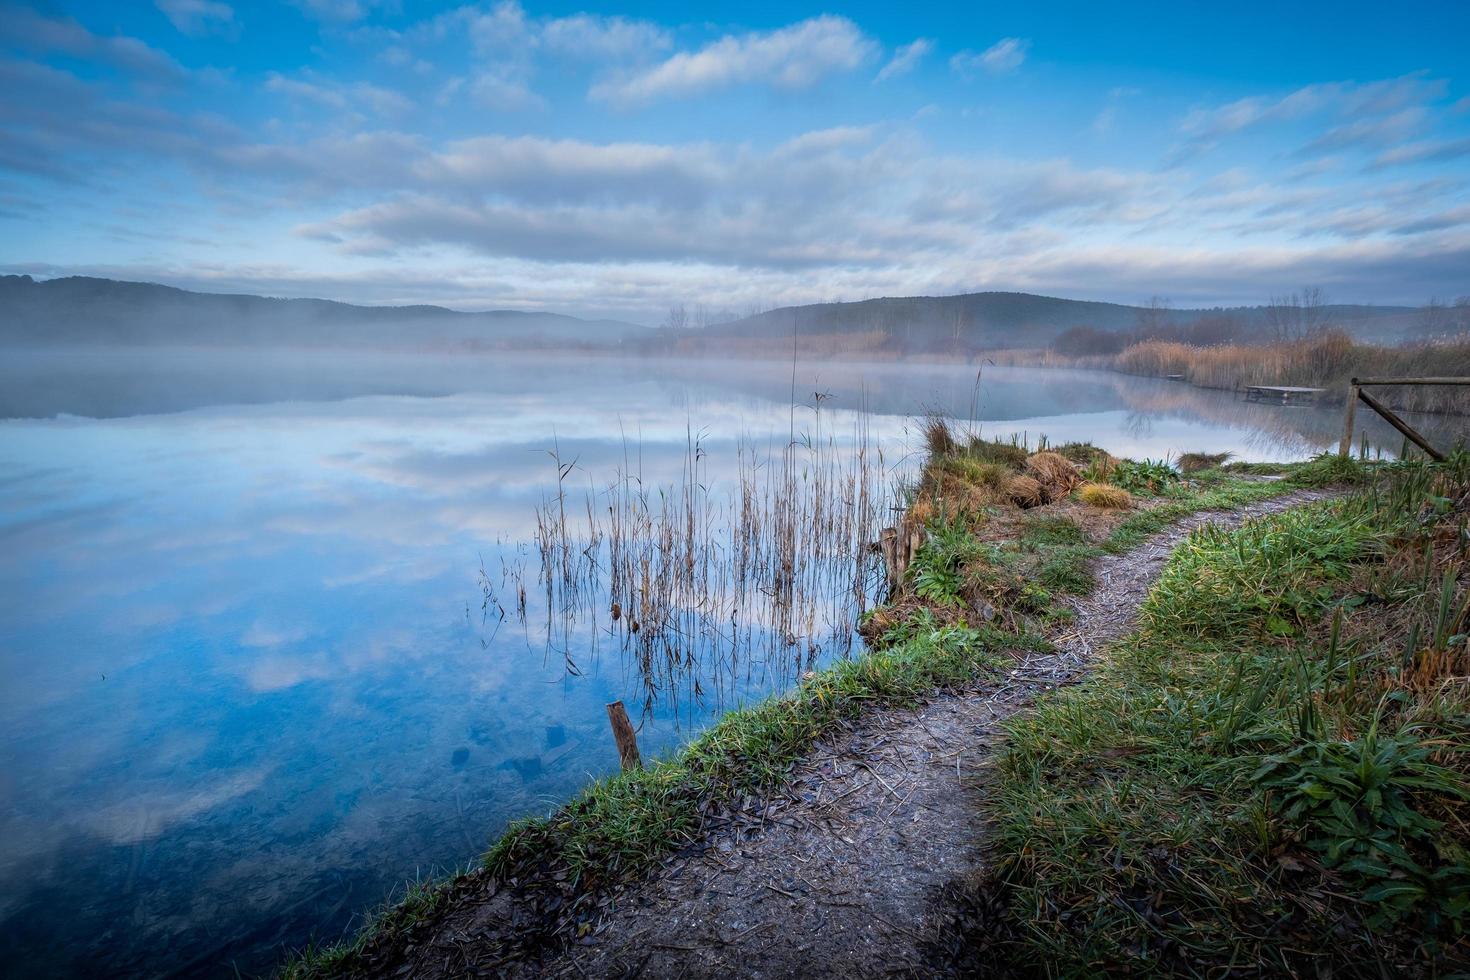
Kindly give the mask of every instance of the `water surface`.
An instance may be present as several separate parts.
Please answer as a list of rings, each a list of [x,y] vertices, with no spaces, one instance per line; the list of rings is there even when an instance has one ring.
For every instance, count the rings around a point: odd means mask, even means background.
[[[640,705],[645,693],[606,624],[578,623],[548,646],[532,548],[535,509],[557,485],[556,450],[578,502],[632,463],[649,487],[677,481],[697,437],[712,493],[733,479],[738,445],[774,452],[821,429],[841,442],[863,422],[894,473],[912,459],[914,417],[930,408],[980,420],[986,434],[1090,440],[1129,457],[1226,450],[1245,460],[1302,458],[1336,442],[1340,410],[1249,405],[1228,394],[1102,373],[982,368],[953,366],[744,364],[528,357],[396,358],[322,353],[16,352],[0,361],[0,929],[11,974],[215,975],[269,970],[285,948],[339,935],[404,881],[472,861],[510,818],[544,812],[617,764],[602,705],[618,697]],[[670,751],[726,708],[789,683],[786,666],[755,661],[705,700],[655,705],[639,736],[647,755]],[[487,615],[486,582],[503,605],[517,581],[529,583],[527,617]],[[1394,449],[1400,439],[1370,422],[1372,433]]]

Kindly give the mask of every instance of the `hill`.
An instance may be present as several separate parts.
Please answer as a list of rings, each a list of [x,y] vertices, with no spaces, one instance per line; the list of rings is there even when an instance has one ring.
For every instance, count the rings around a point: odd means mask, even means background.
[[[0,276],[0,346],[96,345],[327,346],[421,348],[569,345],[617,346],[627,334],[646,332],[646,328],[614,320],[586,320],[560,314],[515,311],[461,312],[437,306],[362,306],[320,299],[283,299],[250,295],[200,293],[157,284],[74,276],[37,282],[28,276]]]
[[[791,337],[794,329],[800,336],[862,335],[907,353],[944,351],[959,347],[970,350],[1045,347],[1066,330],[1083,326],[1107,332],[1133,331],[1146,322],[1184,327],[1208,319],[1233,320],[1243,332],[1266,328],[1274,312],[1269,306],[1195,309],[1164,309],[1009,292],[981,292],[954,296],[890,298],[780,308],[709,328],[710,336],[736,338]],[[1312,312],[1321,321],[1341,326],[1363,339],[1386,339],[1400,336],[1418,312],[1411,308],[1361,305],[1325,305]]]

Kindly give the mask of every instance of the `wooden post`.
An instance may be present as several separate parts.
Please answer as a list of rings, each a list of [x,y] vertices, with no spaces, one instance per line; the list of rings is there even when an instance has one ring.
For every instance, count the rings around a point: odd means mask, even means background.
[[[1341,457],[1349,456],[1351,449],[1356,405],[1359,399],[1360,390],[1357,379],[1353,378],[1349,387],[1345,411],[1344,429],[1339,451]]]
[[[623,703],[618,700],[605,705],[620,758],[621,766],[624,771],[641,768],[641,759],[636,739],[636,734]]]
[[[880,530],[879,541],[880,549],[885,565],[887,576],[888,593],[890,597],[897,592],[902,576],[902,570],[900,563],[898,541],[898,532],[896,528],[891,527]]]
[[[1434,447],[1421,435],[1400,418],[1396,413],[1365,391],[1359,390],[1359,398],[1380,415],[1406,437],[1422,449],[1433,459],[1441,462],[1445,460],[1445,455]]]

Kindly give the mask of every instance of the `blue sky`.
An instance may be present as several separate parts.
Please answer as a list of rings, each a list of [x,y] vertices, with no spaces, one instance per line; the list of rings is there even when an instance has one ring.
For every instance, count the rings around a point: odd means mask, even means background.
[[[1162,294],[1178,305],[1250,304],[1301,286],[1320,286],[1333,301],[1418,303],[1470,293],[1470,3],[1052,3],[957,5],[668,4],[456,4],[331,0],[249,4],[227,0],[18,4],[0,0],[0,270],[45,276],[87,274],[159,281],[190,288],[391,303],[434,302],[460,308],[546,309],[654,322],[675,302],[733,312],[796,302],[1004,288],[1135,303]]]

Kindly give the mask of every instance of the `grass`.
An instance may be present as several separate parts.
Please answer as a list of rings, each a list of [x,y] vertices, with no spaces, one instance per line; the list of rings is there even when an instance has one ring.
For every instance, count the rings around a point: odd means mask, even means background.
[[[1199,531],[1177,550],[1143,609],[1139,635],[1119,646],[1086,684],[1058,691],[1009,728],[991,806],[1002,861],[991,885],[1000,897],[1012,961],[1047,962],[1054,974],[1432,974],[1466,949],[1465,930],[1470,909],[1470,832],[1462,806],[1470,797],[1470,684],[1464,632],[1467,627],[1465,505],[1470,496],[1470,462],[1462,453],[1446,466],[1402,464],[1387,468],[1349,498],[1253,521],[1233,532]],[[1328,466],[1296,467],[1295,475],[1314,482]],[[1125,542],[1146,529],[1137,523],[1109,543]]]

